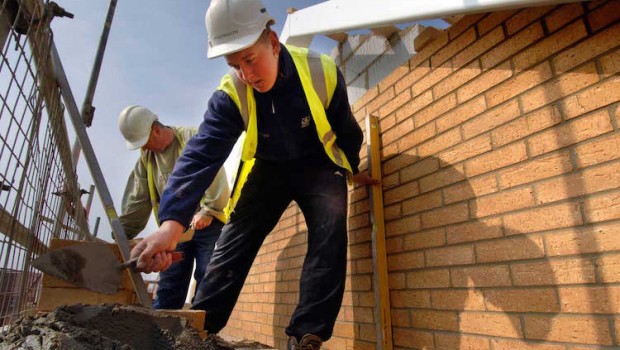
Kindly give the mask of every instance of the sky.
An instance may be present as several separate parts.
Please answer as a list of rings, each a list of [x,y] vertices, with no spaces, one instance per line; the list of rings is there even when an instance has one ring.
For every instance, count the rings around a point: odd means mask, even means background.
[[[128,150],[117,126],[118,114],[127,106],[137,104],[145,106],[155,112],[164,124],[179,126],[199,126],[209,98],[228,68],[223,58],[207,59],[207,35],[204,18],[209,1],[188,0],[180,1],[160,0],[138,1],[118,0],[93,102],[95,109],[93,124],[87,131],[113,200],[116,211],[120,213],[123,193],[127,178],[139,156],[139,152]],[[74,18],[55,18],[52,23],[54,38],[62,63],[78,107],[81,108],[110,2],[106,0],[55,0],[62,8],[74,14]],[[277,0],[263,0],[269,12],[276,20],[275,31],[280,33],[286,18],[286,8],[291,7],[301,9],[323,1]],[[102,207],[100,198],[97,194],[93,201],[89,221],[92,230],[97,216],[102,217],[97,236],[111,242],[111,229]],[[316,37],[310,48],[323,53],[330,53],[337,43],[326,37]],[[82,155],[77,169],[81,187],[88,189],[93,182]],[[152,219],[140,237],[153,231],[157,226]]]

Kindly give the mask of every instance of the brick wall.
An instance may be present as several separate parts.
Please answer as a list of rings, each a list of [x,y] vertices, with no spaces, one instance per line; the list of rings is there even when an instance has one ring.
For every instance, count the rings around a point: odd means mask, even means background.
[[[411,60],[381,82],[354,104],[353,110],[360,123],[370,112],[381,117],[383,178],[391,309],[395,349],[507,349],[566,350],[609,349],[620,347],[620,75],[620,0],[609,0],[466,16],[430,43]],[[307,231],[300,210],[294,205],[289,208],[260,251],[226,332],[284,348],[284,328],[297,301],[300,269],[305,252]],[[349,268],[344,304],[332,339],[324,345],[326,349],[375,349],[374,299],[368,198],[365,189],[359,186],[350,191]]]

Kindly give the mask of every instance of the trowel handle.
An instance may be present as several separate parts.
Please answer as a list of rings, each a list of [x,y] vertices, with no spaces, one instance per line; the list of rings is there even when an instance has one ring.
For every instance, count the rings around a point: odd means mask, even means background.
[[[135,270],[138,259],[138,257],[135,257],[121,264],[119,268],[121,270],[125,269],[129,267],[130,267]],[[183,258],[183,252],[171,251],[168,253],[172,254],[172,262],[174,263],[182,260]]]

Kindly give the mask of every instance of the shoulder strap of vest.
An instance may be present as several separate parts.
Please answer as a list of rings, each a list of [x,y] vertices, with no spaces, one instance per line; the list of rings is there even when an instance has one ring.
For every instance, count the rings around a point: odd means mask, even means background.
[[[245,129],[247,130],[249,120],[248,101],[248,87],[237,75],[235,71],[231,69],[222,79],[218,88],[226,93],[231,98],[238,108],[242,117]]]

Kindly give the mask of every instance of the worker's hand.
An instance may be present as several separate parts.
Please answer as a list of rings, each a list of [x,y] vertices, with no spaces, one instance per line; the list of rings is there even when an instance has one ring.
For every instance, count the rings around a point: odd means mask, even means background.
[[[131,250],[131,258],[138,257],[136,268],[137,271],[147,273],[165,271],[173,262],[173,252],[180,237],[184,229],[182,225],[176,221],[168,220],[163,223],[157,230],[146,237]]]
[[[358,184],[365,185],[375,185],[379,184],[379,180],[376,179],[371,177],[367,172],[363,171],[361,171],[354,175],[353,176],[353,182]]]
[[[195,230],[199,230],[203,229],[207,227],[212,223],[213,217],[209,215],[208,216],[204,216],[199,213],[198,213],[196,214],[195,214],[192,220],[191,224],[194,229]]]

